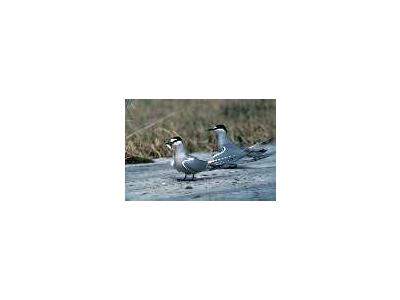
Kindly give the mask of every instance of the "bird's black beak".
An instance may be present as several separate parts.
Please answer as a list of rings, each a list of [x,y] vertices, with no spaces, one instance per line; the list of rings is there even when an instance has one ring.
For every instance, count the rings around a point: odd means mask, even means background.
[[[213,128],[209,128],[208,131],[213,131],[217,128],[214,127]]]

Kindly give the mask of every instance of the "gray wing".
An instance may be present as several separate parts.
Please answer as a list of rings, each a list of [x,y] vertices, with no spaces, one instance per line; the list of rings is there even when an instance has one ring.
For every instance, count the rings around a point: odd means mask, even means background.
[[[219,165],[234,162],[247,155],[247,152],[236,145],[232,143],[233,144],[226,144],[226,145],[222,147],[221,151],[213,155],[213,163]]]
[[[204,161],[192,156],[188,156],[187,158],[182,161],[182,165],[185,169],[191,173],[195,173],[199,172],[204,171],[206,170],[208,165],[207,161]]]
[[[218,149],[221,150],[213,156],[214,164],[222,165],[221,164],[234,162],[246,156],[253,158],[253,160],[256,160],[268,157],[270,156],[270,153],[267,153],[268,149],[264,146],[269,144],[273,139],[268,139],[264,141],[257,143],[250,147],[243,148],[235,144],[230,140],[223,145],[222,149]]]

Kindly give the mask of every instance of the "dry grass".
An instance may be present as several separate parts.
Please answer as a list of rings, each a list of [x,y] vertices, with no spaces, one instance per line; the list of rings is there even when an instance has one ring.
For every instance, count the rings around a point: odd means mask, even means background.
[[[134,100],[134,104],[130,105],[126,111],[125,130],[125,158],[135,156],[153,158],[165,157],[171,155],[164,144],[170,137],[178,135],[183,138],[189,151],[212,151],[215,147],[215,140],[213,136],[207,129],[211,126],[217,124],[224,124],[228,129],[228,133],[235,141],[240,142],[244,145],[250,145],[261,139],[271,137],[275,139],[275,119],[276,113],[275,100]]]

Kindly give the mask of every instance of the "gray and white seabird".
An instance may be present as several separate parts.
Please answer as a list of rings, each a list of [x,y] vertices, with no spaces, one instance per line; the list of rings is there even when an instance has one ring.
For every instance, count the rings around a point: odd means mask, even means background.
[[[182,140],[179,136],[177,136],[170,139],[165,145],[173,151],[173,158],[171,162],[171,166],[173,166],[177,171],[185,174],[185,177],[181,180],[186,180],[186,175],[192,175],[192,180],[194,180],[195,174],[204,171],[208,170],[213,169],[212,163],[207,161],[201,160],[193,156],[188,154]]]
[[[218,146],[218,153],[213,155],[213,164],[216,165],[231,164],[245,157],[249,157],[253,160],[261,159],[270,156],[267,149],[263,147],[271,142],[271,138],[265,141],[254,145],[249,147],[242,147],[236,144],[231,140],[227,134],[227,128],[223,125],[217,125],[207,130],[212,131],[216,134]]]

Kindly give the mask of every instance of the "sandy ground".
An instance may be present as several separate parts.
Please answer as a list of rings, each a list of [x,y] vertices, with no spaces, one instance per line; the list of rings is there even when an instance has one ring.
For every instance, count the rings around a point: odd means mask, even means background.
[[[233,169],[220,169],[196,174],[196,181],[178,181],[177,178],[183,178],[184,174],[178,172],[170,166],[171,158],[163,158],[155,160],[156,163],[128,165],[125,166],[125,196],[126,200],[275,200],[276,196],[276,156],[274,155],[258,161],[243,164],[239,164],[237,168]],[[203,159],[209,159],[211,155],[204,153],[195,153],[194,156]],[[275,146],[271,144],[270,148],[271,152],[275,154]]]

